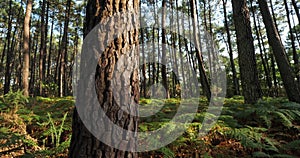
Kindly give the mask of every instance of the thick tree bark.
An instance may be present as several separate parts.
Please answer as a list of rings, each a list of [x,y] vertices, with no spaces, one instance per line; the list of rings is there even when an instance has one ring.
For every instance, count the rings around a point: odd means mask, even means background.
[[[278,66],[283,82],[287,95],[290,101],[292,101],[300,103],[300,95],[299,86],[295,80],[295,75],[287,59],[286,53],[283,45],[279,37],[279,35],[276,29],[269,10],[266,0],[258,0],[260,9],[262,14],[264,23],[266,27],[267,32],[268,40],[269,43],[272,48]]]
[[[231,35],[228,22],[227,17],[227,10],[226,8],[227,0],[222,0],[223,4],[224,21],[225,26],[227,35],[227,39],[229,51],[230,63],[231,69],[233,74],[232,78],[233,76],[233,81],[234,95],[239,95],[240,93],[239,86],[239,82],[237,77],[237,73],[236,70],[233,56],[233,52],[231,40]]]
[[[23,68],[23,90],[24,96],[29,96],[29,85],[28,81],[29,73],[29,66],[30,54],[29,50],[30,32],[30,20],[32,8],[32,2],[31,0],[27,0],[27,4],[25,16],[24,23],[24,33],[23,46],[24,52],[23,57],[24,55]]]
[[[260,85],[258,78],[257,66],[256,65],[255,53],[252,34],[250,22],[250,17],[248,8],[246,4],[246,0],[232,0],[233,11],[233,15],[236,32],[238,49],[239,61],[243,93],[244,98],[246,103],[252,104],[257,102],[262,96]]]
[[[112,41],[108,41],[106,37],[112,35],[104,31],[100,38],[99,45],[104,46],[106,42],[108,45],[102,53],[97,65],[95,77],[96,89],[100,106],[105,112],[107,117],[116,125],[124,129],[137,132],[137,117],[124,112],[118,104],[117,100],[121,98],[121,102],[133,110],[132,104],[137,104],[139,99],[139,89],[138,68],[137,66],[131,74],[125,74],[129,64],[128,63],[134,63],[138,64],[139,56],[138,52],[135,51],[134,45],[138,45],[138,27],[133,30],[123,32]],[[71,141],[69,157],[78,157],[109,158],[116,157],[120,158],[124,157],[137,157],[137,154],[130,151],[123,151],[109,146],[100,141],[89,132],[79,117],[76,108],[73,115],[72,139]],[[116,13],[123,11],[129,11],[139,15],[139,0],[118,1],[118,3],[113,3],[109,1],[89,0],[87,4],[87,15],[85,25],[85,36],[100,22],[104,21]],[[120,145],[130,148],[135,148],[134,142],[132,140],[132,136],[125,133],[118,133],[124,136],[122,143]],[[104,127],[100,127],[105,130],[103,134],[106,140],[114,143],[115,139],[111,136],[112,132],[109,128],[112,128],[104,121]],[[118,63],[122,54],[125,55],[127,63],[122,64]],[[108,23],[105,28],[112,30],[116,27]],[[135,19],[136,23],[131,25],[139,25],[138,18],[131,15],[132,20]],[[113,87],[113,80],[117,81],[117,86]],[[83,65],[90,61],[82,60]],[[83,105],[87,108],[91,108],[90,105]],[[85,67],[81,67],[81,71],[87,68]],[[117,88],[114,93],[113,88]]]

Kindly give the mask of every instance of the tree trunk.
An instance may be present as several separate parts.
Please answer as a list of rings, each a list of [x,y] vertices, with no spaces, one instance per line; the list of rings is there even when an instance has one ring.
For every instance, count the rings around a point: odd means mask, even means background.
[[[41,23],[41,39],[40,39],[41,41],[39,61],[39,95],[43,95],[43,84],[44,80],[43,75],[44,77],[43,72],[43,65],[45,64],[43,64],[45,52],[46,43],[45,36],[46,27],[45,24],[45,12],[46,4],[46,0],[43,0],[42,4]]]
[[[46,75],[48,80],[48,84],[50,82],[51,78],[50,76],[51,72],[51,58],[52,50],[53,38],[54,22],[54,12],[53,10],[52,16],[51,29],[50,36],[49,45],[50,43],[49,48],[48,54],[47,65],[47,75]]]
[[[166,53],[166,47],[167,43],[166,34],[166,30],[165,26],[166,20],[166,0],[162,0],[162,10],[163,8],[162,15],[162,22],[161,20],[162,26],[162,59],[161,64],[162,62],[161,69],[162,79],[162,83],[165,89],[166,93],[166,98],[170,98],[169,86],[168,84],[167,71],[166,64],[167,66]]]
[[[145,99],[146,95],[146,70],[145,55],[145,49],[144,34],[145,32],[148,33],[145,31],[143,30],[147,30],[145,28],[141,28],[140,30],[141,34],[141,38],[142,50],[141,49],[142,53],[142,79],[141,94]],[[141,13],[141,9],[140,11],[140,15],[142,15]],[[139,20],[142,21],[141,19]],[[139,17],[141,18],[143,17]]]
[[[272,15],[273,20],[275,25],[275,27],[279,35],[279,28],[277,22],[276,14],[275,14],[272,0],[270,0],[270,4]],[[279,36],[280,40],[281,40],[280,34]]]
[[[296,15],[298,19],[299,22],[300,20],[300,16],[299,9],[297,5],[297,2],[294,0],[292,0],[292,4],[296,13]]]
[[[30,83],[29,87],[30,91],[30,93],[34,94],[33,95],[37,94],[35,92],[35,85],[36,73],[35,75],[36,69],[36,62],[37,58],[38,44],[39,44],[38,39],[38,33],[37,33],[33,36],[35,36],[33,41],[35,41],[35,46],[33,59],[31,61],[31,68]]]
[[[10,0],[9,5],[9,10],[8,25],[8,29],[6,39],[7,43],[6,56],[6,61],[5,76],[4,93],[5,94],[7,94],[9,92],[10,88],[10,83],[11,75],[10,68],[11,64],[12,52],[10,52],[10,42],[11,38],[12,22],[12,0]]]
[[[68,0],[67,3],[67,12],[65,16],[64,29],[62,40],[60,48],[60,53],[59,53],[61,56],[60,60],[59,75],[59,96],[62,97],[67,94],[66,89],[66,82],[65,73],[67,60],[67,47],[68,41],[67,43],[68,35],[69,19],[71,8],[71,0]]]
[[[295,80],[295,75],[291,68],[287,59],[286,53],[283,45],[279,37],[279,35],[276,29],[270,13],[269,10],[266,0],[258,0],[260,9],[262,14],[264,23],[266,27],[267,32],[268,40],[269,43],[272,48],[278,66],[283,82],[287,95],[290,101],[294,101],[295,102],[300,103],[300,95],[299,86]]]
[[[231,69],[233,74],[232,78],[233,76],[233,81],[234,95],[239,95],[240,93],[239,86],[239,82],[237,76],[237,74],[234,61],[233,54],[231,39],[231,36],[229,27],[227,17],[227,10],[226,8],[227,0],[222,0],[223,2],[223,7],[224,17],[225,21],[224,22],[226,30],[227,35],[227,39],[229,51],[229,55],[230,59]]]
[[[198,61],[198,65],[200,76],[200,82],[203,88],[203,92],[204,91],[208,101],[209,99],[210,101],[211,95],[210,87],[207,76],[205,71],[204,64],[202,56],[200,49],[198,33],[197,20],[197,14],[195,8],[195,2],[194,0],[190,0],[191,13],[193,29],[193,36],[196,52],[196,56]],[[212,51],[211,53],[213,53]]]
[[[262,45],[260,35],[261,34],[259,29],[258,28],[256,19],[256,15],[253,7],[253,1],[251,0],[250,2],[252,15],[253,16],[253,20],[255,31],[256,36],[258,43],[260,53],[260,57],[263,65],[263,69],[265,73],[265,77],[267,85],[269,90],[271,90],[272,86],[272,84],[270,76],[269,70],[267,66],[267,62],[265,58],[264,58]]]
[[[31,0],[27,0],[27,4],[25,16],[24,23],[24,33],[23,46],[24,52],[23,57],[24,55],[23,68],[23,90],[24,96],[29,96],[29,85],[28,81],[29,73],[29,66],[30,54],[29,50],[30,43],[29,45],[30,37],[30,20],[32,8],[32,2]]]
[[[179,54],[181,69],[181,74],[182,78],[183,88],[180,88],[183,90],[184,89],[185,91],[186,87],[186,81],[184,71],[185,73],[184,69],[183,58],[182,43],[183,40],[181,36],[179,35],[178,34],[178,38],[177,41],[178,39]],[[184,28],[184,26],[180,26],[180,25],[179,19],[183,17],[179,17],[179,11],[176,11],[177,23],[177,32],[180,33],[180,29],[181,27]],[[180,8],[179,7],[178,4],[178,0],[176,0],[176,9]],[[185,95],[185,92],[181,92],[182,95]],[[181,25],[184,25],[183,22]]]
[[[299,59],[296,48],[295,43],[295,38],[294,36],[292,27],[290,17],[290,12],[288,7],[287,0],[284,0],[285,9],[286,11],[288,24],[290,36],[292,51],[295,68],[295,71],[296,77],[299,83],[300,79],[300,76],[298,75],[299,71],[299,67],[298,69],[299,63]]]
[[[122,35],[118,35],[113,41],[107,41],[110,39],[104,38],[109,35],[114,36],[108,31],[104,31],[98,39],[101,46],[108,44],[108,46],[103,48],[104,51],[102,53],[96,69],[95,80],[95,84],[99,103],[106,115],[114,124],[122,128],[137,133],[137,120],[136,116],[131,115],[123,111],[120,107],[117,102],[118,99],[122,99],[122,103],[134,110],[133,104],[137,104],[139,99],[139,87],[138,68],[139,54],[136,50],[128,51],[132,48],[136,48],[132,45],[138,45],[138,28],[128,31],[124,31]],[[81,120],[77,112],[77,106],[73,115],[72,136],[69,157],[78,157],[109,158],[116,157],[121,158],[129,157],[133,158],[137,157],[137,153],[116,149],[103,143],[93,136],[87,129]],[[137,14],[139,13],[139,0],[118,1],[118,3],[114,3],[107,1],[99,1],[89,0],[87,4],[87,15],[85,25],[85,37],[99,22],[103,22],[115,13],[128,10]],[[117,133],[124,136],[123,141],[119,144],[129,148],[136,148],[135,142],[131,140],[133,136],[126,133]],[[110,142],[114,142],[116,138],[110,137],[113,132],[108,122],[103,122],[104,126],[104,130],[103,137]],[[131,74],[126,74],[125,75],[128,63],[133,63],[137,65]],[[123,65],[117,63],[123,53],[126,59],[124,60],[128,62]],[[83,67],[79,68],[82,70],[90,69],[92,68],[83,66],[90,61],[84,60],[81,60]],[[114,30],[115,26],[108,22],[104,27],[110,30]],[[117,83],[117,87],[113,87],[112,83],[114,79]],[[116,90],[118,93],[113,93],[113,88],[121,88]],[[129,15],[132,20],[139,18]],[[91,108],[89,104],[85,104],[85,108]],[[131,25],[140,25],[137,21]],[[91,53],[97,53],[98,50]],[[89,97],[88,93],[86,96]]]
[[[235,27],[237,39],[239,62],[241,77],[243,93],[244,98],[246,103],[252,104],[257,102],[262,96],[261,91],[258,75],[256,63],[254,47],[252,34],[250,22],[250,17],[248,8],[246,4],[246,0],[232,0],[233,12],[233,16]]]

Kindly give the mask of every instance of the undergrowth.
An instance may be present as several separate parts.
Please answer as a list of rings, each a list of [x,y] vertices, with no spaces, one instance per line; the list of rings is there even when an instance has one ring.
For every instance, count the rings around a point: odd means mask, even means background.
[[[156,113],[151,116],[140,118],[139,127],[139,131],[153,131],[167,125],[169,131],[166,132],[172,133],[177,124],[167,124],[174,117],[179,106],[189,106],[191,103],[199,105],[197,114],[186,114],[179,116],[183,118],[193,118],[186,131],[172,143],[158,150],[140,153],[140,157],[164,157],[168,158],[177,157],[278,157],[284,157],[291,158],[300,156],[300,105],[289,101],[283,98],[266,98],[254,105],[243,104],[243,97],[237,96],[225,100],[222,113],[219,117],[213,114],[206,113],[208,105],[207,100],[203,98],[196,98],[188,100],[172,99],[163,100],[153,99],[141,99],[140,104],[147,110],[158,109]],[[29,98],[22,96],[22,92],[19,91],[0,97],[0,119],[1,123],[0,132],[0,157],[7,154],[11,157],[23,156],[24,157],[67,157],[68,149],[71,137],[71,124],[74,105],[74,101],[72,97],[60,98],[45,98],[41,97]],[[218,119],[211,129],[206,133],[201,130],[203,126],[202,121],[205,119],[212,120],[217,117]]]

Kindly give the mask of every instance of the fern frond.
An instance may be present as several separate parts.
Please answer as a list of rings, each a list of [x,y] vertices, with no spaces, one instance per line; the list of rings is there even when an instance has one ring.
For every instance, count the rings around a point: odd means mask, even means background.
[[[283,123],[281,124],[287,127],[292,127],[293,123],[292,125],[291,119],[290,121],[289,118],[281,112],[279,111],[274,111],[273,113],[276,117],[277,115],[276,121],[280,121],[280,123]]]
[[[263,152],[256,152],[252,153],[252,156],[258,158],[267,158],[272,157],[270,155]]]

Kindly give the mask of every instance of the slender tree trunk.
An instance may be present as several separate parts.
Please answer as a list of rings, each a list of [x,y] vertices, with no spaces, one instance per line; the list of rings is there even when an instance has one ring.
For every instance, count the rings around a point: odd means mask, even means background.
[[[206,12],[207,10],[206,6],[207,4],[206,0],[201,1],[203,2],[203,12],[204,16],[203,17],[204,27],[206,32],[210,32],[209,29],[207,22],[207,16]],[[209,72],[212,72],[212,62],[210,49],[209,48],[207,52],[208,54],[208,58],[209,68]],[[209,39],[208,35],[209,34],[205,33],[205,37],[206,41],[204,42],[208,43]]]
[[[36,72],[36,62],[37,58],[38,44],[39,44],[38,39],[38,33],[36,33],[33,41],[35,41],[35,46],[33,59],[31,61],[31,68],[30,83],[29,87],[30,91],[30,94],[31,92],[34,96],[36,94],[35,90],[35,86]]]
[[[166,92],[166,98],[170,98],[170,95],[168,82],[167,73],[167,69],[166,64],[167,66],[166,53],[166,47],[167,43],[166,34],[166,30],[165,26],[166,20],[166,0],[162,0],[162,5],[163,9],[162,14],[162,22],[161,20],[162,26],[162,57],[161,61],[162,65],[161,66],[162,82]]]
[[[256,37],[257,39],[260,52],[260,57],[263,65],[263,69],[265,73],[266,82],[269,90],[271,90],[272,86],[272,84],[269,71],[267,67],[267,62],[264,57],[263,52],[260,36],[260,32],[257,25],[256,15],[253,7],[253,1],[251,0],[250,2],[252,15],[253,19],[254,26],[255,30]]]
[[[50,43],[49,47],[48,56],[47,63],[48,61],[47,66],[47,75],[46,75],[48,79],[48,82],[50,82],[51,78],[50,76],[51,72],[51,60],[52,50],[53,38],[54,22],[54,13],[55,13],[53,10],[52,17],[51,30],[49,43]]]
[[[10,88],[10,83],[11,75],[10,68],[11,64],[12,52],[10,52],[10,42],[11,38],[12,22],[12,0],[10,0],[9,5],[9,10],[8,25],[8,29],[6,39],[7,43],[6,56],[6,61],[5,76],[4,93],[5,94],[7,94],[9,92]]]
[[[296,15],[298,19],[299,22],[300,20],[300,16],[299,9],[297,5],[297,2],[294,0],[292,0],[292,4],[296,13]]]
[[[46,43],[45,40],[45,30],[46,32],[45,23],[45,12],[46,4],[46,0],[43,0],[42,5],[41,21],[40,25],[41,23],[41,39],[40,39],[41,41],[39,61],[39,95],[43,95],[43,84],[44,80],[43,75],[43,65],[45,64],[43,64],[45,52]]]
[[[7,47],[7,43],[8,42],[4,41],[4,45],[1,58],[1,66],[4,62],[4,59]],[[1,69],[1,71],[2,71],[2,70]]]
[[[23,60],[23,90],[24,96],[29,96],[29,85],[28,81],[29,73],[29,68],[30,54],[29,50],[30,45],[29,40],[30,42],[30,20],[32,8],[32,2],[31,0],[27,0],[27,4],[25,16],[24,23],[24,32],[23,47],[24,51],[23,58],[24,62]]]
[[[298,75],[299,71],[299,67],[298,69],[299,63],[299,59],[296,48],[295,43],[295,38],[294,36],[292,27],[290,17],[290,12],[288,7],[287,0],[284,0],[285,9],[286,11],[288,24],[290,36],[292,49],[294,63],[295,67],[295,71],[296,77],[299,83],[300,79],[300,76]]]
[[[233,12],[233,16],[235,27],[236,32],[239,57],[239,62],[241,77],[243,93],[244,98],[246,103],[252,104],[257,102],[262,96],[261,88],[259,82],[257,69],[255,55],[253,40],[250,22],[250,17],[248,8],[246,4],[246,0],[232,0]]]
[[[185,73],[184,69],[183,58],[182,43],[183,40],[181,36],[178,35],[178,41],[179,51],[180,59],[181,69],[181,73],[183,84],[183,88],[185,91],[186,87],[186,81],[184,71]],[[181,18],[182,20],[182,17],[179,17],[179,11],[176,11],[177,23],[177,30],[179,34],[180,32],[180,27],[184,28],[184,26],[180,26],[180,24],[179,19]],[[179,7],[178,4],[178,0],[176,0],[176,9],[180,8]],[[185,92],[181,92],[183,96],[184,94],[185,96]],[[181,25],[184,25],[182,22]]]
[[[60,47],[62,42],[62,38],[61,40],[63,32],[61,31],[63,31],[62,26],[62,24],[60,24],[59,27],[60,29],[59,40],[58,44],[59,48],[60,49],[56,50],[57,57],[56,58],[55,73],[54,79],[56,84],[57,83],[59,86],[59,79],[60,73],[59,75],[60,71],[60,62],[61,54]]]
[[[205,71],[204,64],[201,52],[200,51],[199,38],[197,32],[198,34],[197,19],[197,15],[195,7],[195,0],[190,0],[191,13],[193,29],[193,34],[194,42],[196,49],[196,56],[198,61],[198,65],[200,76],[200,81],[206,96],[209,101],[211,97],[211,95],[210,87],[207,76]]]
[[[295,36],[296,39],[298,44],[296,47],[298,50],[300,46],[300,42],[299,33],[300,33],[299,30],[295,29],[295,26],[299,25],[295,23],[295,17],[293,16],[291,16],[293,24],[293,30],[295,34],[294,38]]]
[[[298,103],[300,103],[300,95],[299,86],[295,80],[295,75],[291,68],[287,59],[286,53],[283,45],[280,39],[279,40],[279,35],[276,29],[270,13],[269,10],[266,0],[258,0],[264,23],[266,27],[268,39],[269,43],[272,48],[281,75],[286,92],[288,97],[290,101],[294,101]]]
[[[68,0],[67,3],[67,12],[65,16],[64,31],[60,48],[60,52],[61,56],[60,60],[59,75],[59,96],[62,97],[67,94],[66,89],[66,79],[65,75],[66,75],[65,69],[66,71],[67,55],[67,46],[68,42],[67,41],[68,35],[69,19],[71,8],[71,0]]]
[[[233,81],[234,95],[239,95],[240,93],[239,86],[239,82],[237,77],[237,73],[236,70],[233,56],[233,52],[231,40],[231,36],[229,27],[227,17],[227,10],[226,8],[227,0],[222,0],[223,4],[224,19],[226,20],[224,22],[225,26],[227,35],[227,39],[229,51],[230,62],[231,68],[233,74],[232,78],[233,76]]]
[[[270,0],[270,4],[272,15],[273,20],[275,25],[275,27],[278,33],[279,33],[279,27],[278,27],[276,15],[274,11],[274,8],[272,0]],[[281,41],[281,37],[279,35],[279,37]]]
[[[49,82],[48,81],[48,78],[46,78],[46,74],[47,66],[46,68],[47,64],[46,66],[47,62],[47,52],[48,54],[47,50],[48,36],[48,30],[49,14],[49,10],[50,6],[48,5],[50,5],[49,0],[47,0],[45,6],[46,4],[45,8],[46,6],[45,13],[46,11],[45,18],[45,33],[44,31],[45,35],[44,34],[45,39],[44,43],[45,43],[43,50],[44,49],[43,61],[42,72],[42,76],[44,77],[42,77],[45,83]],[[45,92],[43,92],[44,94],[42,95],[45,95]]]
[[[146,95],[146,70],[145,55],[145,49],[144,34],[146,32],[147,35],[147,31],[145,31],[147,29],[143,28],[140,28],[141,36],[142,52],[142,79],[141,94],[145,99]],[[140,22],[142,22],[142,18],[141,14],[142,16],[141,9],[140,12]],[[140,24],[141,26],[143,25],[141,24]]]
[[[152,29],[152,61],[156,61],[155,59],[156,57],[156,53],[155,38],[155,30],[156,30],[154,26]],[[152,64],[152,84],[150,85],[154,85],[156,80],[156,63],[154,62]],[[155,90],[153,86],[152,90],[152,94],[156,93],[155,92],[154,90]],[[155,7],[155,4],[154,5]],[[155,12],[155,9],[154,10]]]

